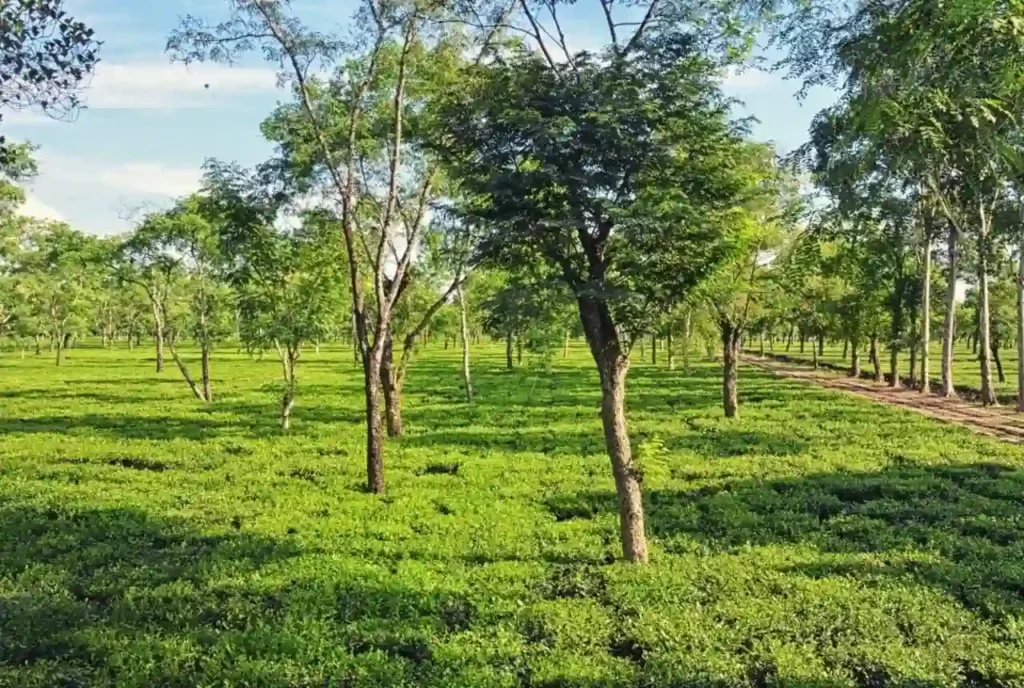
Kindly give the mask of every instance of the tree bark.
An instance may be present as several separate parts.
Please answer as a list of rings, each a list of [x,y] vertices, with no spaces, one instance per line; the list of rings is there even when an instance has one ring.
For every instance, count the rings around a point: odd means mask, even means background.
[[[381,381],[384,398],[387,433],[389,437],[400,437],[403,433],[402,411],[401,404],[401,388],[400,371],[396,370],[393,361],[393,339],[389,333],[384,344],[384,349],[381,366]]]
[[[759,335],[759,357],[764,359],[765,355],[765,339],[764,334],[762,331]]]
[[[823,358],[824,354],[824,334],[818,334],[817,338],[818,356]]]
[[[467,401],[471,403],[473,400],[473,391],[471,379],[470,362],[470,346],[467,310],[463,291],[460,286],[456,292],[460,308],[460,325],[462,344],[462,370]]]
[[[171,355],[186,382],[197,399],[204,400],[202,391],[191,376],[187,367],[178,354],[172,343],[169,347]]]
[[[668,369],[671,371],[675,369],[675,365],[673,345],[672,331],[670,328],[666,334],[666,353]]]
[[[1000,383],[1004,383],[1006,381],[1000,355],[1000,347],[1001,343],[997,340],[993,340],[992,351],[993,361],[995,362],[997,370],[997,376]]]
[[[874,382],[882,382],[883,378],[876,336],[871,336],[870,353],[870,360],[874,367]]]
[[[510,371],[514,369],[513,355],[514,339],[512,332],[511,331],[506,334],[506,352],[506,369]]]
[[[394,360],[394,342],[390,334],[384,342],[384,355],[381,359],[381,388],[384,393],[384,413],[388,437],[400,437],[403,430],[401,420],[401,386],[400,371],[395,369]]]
[[[948,270],[948,281],[946,299],[946,310],[944,315],[941,366],[941,373],[942,395],[948,398],[956,396],[952,369],[955,334],[956,281],[958,276],[958,238],[956,229],[951,223],[948,230],[947,244],[949,265]]]
[[[563,359],[567,358],[569,353],[570,341],[570,334],[567,330],[564,335],[563,354]]]
[[[923,271],[922,298],[922,309],[921,316],[922,320],[921,335],[921,373],[920,390],[922,394],[930,394],[930,340],[931,336],[930,325],[931,273],[931,250],[932,246],[930,230],[926,235]],[[911,371],[912,380],[916,371],[912,363]],[[913,360],[913,350],[911,356]]]
[[[685,375],[689,375],[690,371],[690,358],[691,320],[691,313],[688,309],[684,318],[683,337],[683,346],[682,350],[683,364],[683,370]]]
[[[651,361],[652,365],[657,365],[657,347],[658,343],[656,335],[651,334]]]
[[[212,402],[212,392],[210,374],[210,348],[209,344],[204,342],[201,348],[201,371],[203,396],[206,402]]]
[[[899,351],[898,347],[895,344],[890,347],[890,378],[888,382],[889,387],[897,388],[901,386],[900,378],[898,369]]]
[[[738,413],[737,382],[738,347],[740,336],[738,328],[727,322],[722,322],[720,326],[723,349],[723,378],[722,389],[724,413],[727,418],[735,418]]]
[[[55,364],[57,367],[61,366],[63,362],[64,350],[64,345],[60,344],[55,347]]]
[[[813,343],[811,349],[812,355],[812,366],[815,371],[819,368],[819,351],[817,347]]]
[[[912,386],[916,378],[917,372],[917,362],[918,346],[911,346],[909,350],[908,377]]]
[[[1024,413],[1024,237],[1019,248],[1017,280],[1017,348],[1018,358],[1017,367],[1018,391],[1017,410]],[[1021,213],[1024,214],[1024,208]]]
[[[992,380],[991,361],[991,349],[990,312],[987,261],[987,227],[983,227],[978,236],[978,259],[979,303],[978,315],[980,335],[979,340],[979,355],[981,378],[981,395],[983,404],[987,406],[998,404]]]
[[[849,352],[849,340],[844,338],[842,357],[843,361],[847,360]]]
[[[367,483],[369,492],[380,494],[385,491],[383,456],[383,435],[381,405],[380,401],[381,379],[380,373],[381,363],[375,348],[366,352],[363,357],[364,379],[364,389],[366,405],[367,433]]]
[[[851,341],[851,361],[850,376],[854,378],[859,378],[861,374],[861,365],[859,349],[859,341]]]
[[[154,305],[154,313],[156,321],[155,328],[155,343],[156,365],[156,372],[161,373],[164,369],[164,344],[166,336],[162,320],[157,313],[157,307]]]

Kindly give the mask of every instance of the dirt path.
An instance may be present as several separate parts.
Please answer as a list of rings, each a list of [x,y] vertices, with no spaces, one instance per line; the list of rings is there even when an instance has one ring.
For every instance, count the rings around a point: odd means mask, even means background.
[[[956,424],[1002,440],[1017,444],[1024,444],[1024,414],[1017,414],[1014,408],[1005,406],[987,408],[957,399],[948,399],[935,395],[923,395],[915,390],[907,388],[892,388],[883,383],[845,377],[836,372],[823,369],[815,370],[808,366],[745,355],[741,358],[745,363],[762,368],[777,376],[803,380],[828,388],[841,390],[867,398],[880,403],[903,407],[946,422]]]

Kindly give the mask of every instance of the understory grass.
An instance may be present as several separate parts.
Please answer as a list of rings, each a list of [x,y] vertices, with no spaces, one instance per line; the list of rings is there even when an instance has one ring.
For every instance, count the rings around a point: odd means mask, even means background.
[[[360,380],[348,351],[306,352],[292,433],[277,430],[278,363],[225,351],[215,352],[213,405],[195,402],[175,370],[152,372],[152,351],[77,349],[59,370],[48,359],[0,357],[0,686],[347,686],[581,687],[1012,688],[1024,686],[1024,450],[896,409],[741,368],[739,420],[721,417],[719,367],[701,362],[687,375],[640,363],[631,370],[628,401],[633,442],[643,470],[652,564],[638,567],[620,562],[614,490],[599,423],[597,377],[582,345],[548,372],[537,366],[505,372],[502,347],[486,346],[473,351],[475,402],[467,404],[460,389],[458,352],[431,345],[414,362],[406,385],[406,437],[387,443],[387,494],[366,494]]]

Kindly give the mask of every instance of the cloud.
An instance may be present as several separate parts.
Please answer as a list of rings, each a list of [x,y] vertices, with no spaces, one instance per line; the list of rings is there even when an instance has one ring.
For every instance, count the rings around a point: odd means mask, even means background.
[[[277,81],[276,73],[272,69],[236,67],[206,64],[191,65],[141,62],[122,64],[100,63],[83,93],[87,107],[95,109],[161,109],[218,107],[227,99],[272,92],[276,89]]]
[[[199,189],[201,182],[201,173],[198,168],[180,167],[154,162],[114,162],[43,153],[39,157],[40,172],[52,183],[73,187],[99,187],[123,193],[170,197],[184,196]]]
[[[30,194],[18,210],[19,215],[41,219],[58,221],[63,222],[67,221],[66,217],[61,213],[52,207],[44,203],[34,196]]]
[[[745,92],[762,91],[770,89],[776,89],[781,88],[784,80],[777,74],[753,67],[744,68],[730,67],[726,71],[722,85],[729,90],[739,92]]]

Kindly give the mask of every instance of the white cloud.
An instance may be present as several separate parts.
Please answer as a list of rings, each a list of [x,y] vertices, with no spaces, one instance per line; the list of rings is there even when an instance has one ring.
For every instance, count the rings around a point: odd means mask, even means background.
[[[277,78],[273,70],[261,68],[248,68],[206,64],[185,65],[153,62],[149,63],[139,62],[126,64],[100,63],[88,86],[84,90],[84,99],[88,107],[95,109],[161,109],[214,107],[222,104],[225,99],[239,96],[272,92],[276,89]]]
[[[733,91],[745,92],[760,91],[781,88],[783,79],[777,74],[754,67],[743,68],[729,67],[726,71],[723,82],[724,87]]]
[[[173,197],[183,196],[199,189],[201,182],[201,171],[197,168],[179,167],[153,162],[113,162],[98,160],[90,160],[67,156],[43,153],[39,155],[40,170],[49,181],[69,186],[100,187],[123,193]]]
[[[64,215],[52,207],[44,203],[32,195],[28,195],[25,201],[18,210],[18,214],[28,217],[65,222],[67,221]]]

